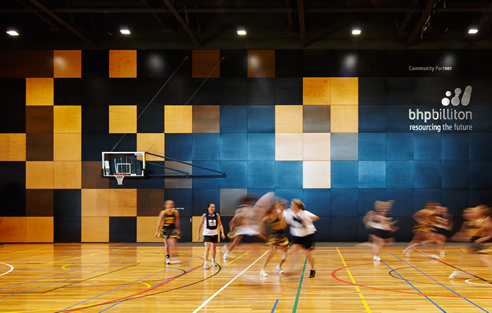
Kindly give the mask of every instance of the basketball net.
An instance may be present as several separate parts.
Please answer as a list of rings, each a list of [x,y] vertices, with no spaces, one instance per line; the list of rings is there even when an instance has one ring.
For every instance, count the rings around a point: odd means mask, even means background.
[[[123,179],[125,178],[126,174],[124,173],[115,173],[114,176],[117,179],[118,185],[122,185],[123,183]]]

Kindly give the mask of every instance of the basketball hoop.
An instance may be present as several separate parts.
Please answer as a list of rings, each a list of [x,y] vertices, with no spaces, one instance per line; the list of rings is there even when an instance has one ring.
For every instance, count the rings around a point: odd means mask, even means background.
[[[117,179],[118,185],[122,185],[123,183],[123,179],[125,178],[126,174],[124,173],[115,173],[114,176]]]

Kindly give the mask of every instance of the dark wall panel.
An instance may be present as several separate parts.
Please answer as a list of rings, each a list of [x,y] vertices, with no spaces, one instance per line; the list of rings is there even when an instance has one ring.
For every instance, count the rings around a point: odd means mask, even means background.
[[[0,185],[0,197],[2,200],[2,204],[0,207],[0,216],[26,216],[26,199],[25,178],[26,180],[25,162],[0,162]]]
[[[81,189],[54,189],[53,192],[53,216],[58,217],[81,217]]]
[[[65,216],[54,216],[54,243],[62,243],[81,242],[81,217]]]
[[[137,221],[135,217],[109,217],[109,242],[136,242]]]

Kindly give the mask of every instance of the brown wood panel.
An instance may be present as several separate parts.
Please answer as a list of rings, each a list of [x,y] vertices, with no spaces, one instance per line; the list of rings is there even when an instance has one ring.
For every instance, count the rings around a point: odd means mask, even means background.
[[[107,189],[109,186],[109,178],[102,178],[102,166],[101,161],[82,161],[82,188],[87,189]]]
[[[54,107],[53,115],[54,113],[54,133],[59,134],[80,134],[81,132],[82,120],[81,105],[76,105],[66,106],[58,105]]]
[[[137,189],[137,216],[150,216],[157,217],[163,208],[164,200],[164,189]]]
[[[0,217],[0,237],[3,242],[26,242],[26,217]]]
[[[109,50],[109,78],[137,78],[137,50]]]
[[[54,83],[53,78],[26,78],[26,106],[50,106],[54,105]]]
[[[53,145],[53,134],[47,134],[28,133],[26,136],[26,161],[53,161],[53,152],[54,154]]]
[[[8,134],[4,133],[0,135],[0,161],[26,161],[26,134]]]
[[[54,177],[54,167],[53,162],[45,161],[26,161],[26,189],[53,189]]]
[[[81,161],[81,134],[54,134],[54,145],[53,143],[54,151],[54,161]]]
[[[8,51],[4,50],[0,52],[0,68],[2,69],[0,72],[0,77],[5,78],[26,78],[26,67],[27,65],[26,61],[27,51],[20,50]]]
[[[26,133],[38,133],[53,134],[53,106],[27,106],[26,109]]]
[[[200,106],[192,106],[192,117],[193,115],[192,123],[192,127],[193,133],[220,133],[220,106],[216,105],[204,105]]]
[[[303,105],[331,105],[331,78],[327,77],[304,77],[303,80]]]
[[[26,216],[53,216],[53,189],[27,189],[26,192]]]
[[[192,77],[198,77],[196,78],[205,77],[212,77],[216,78],[220,77],[220,50],[192,50]]]
[[[54,242],[54,217],[26,217],[26,242],[35,242],[39,243],[46,242]]]
[[[109,189],[109,216],[137,216],[137,189]]]
[[[27,50],[26,53],[26,57],[25,61],[26,63],[26,77],[53,77],[53,50]]]
[[[248,77],[253,78],[258,77],[256,78],[263,77],[275,77],[275,50],[248,50]]]
[[[331,130],[331,106],[327,105],[303,105],[303,132],[308,133],[329,133]]]
[[[81,242],[109,242],[109,217],[99,216],[83,216],[81,219]]]
[[[81,162],[73,161],[54,161],[54,189],[80,189],[82,184],[81,173]]]
[[[53,76],[56,78],[81,78],[81,50],[54,50],[54,72]]]
[[[81,216],[102,216],[109,217],[109,189],[81,189]]]

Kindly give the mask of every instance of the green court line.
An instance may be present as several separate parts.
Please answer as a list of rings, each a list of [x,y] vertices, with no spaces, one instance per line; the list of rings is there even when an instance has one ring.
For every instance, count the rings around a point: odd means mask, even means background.
[[[293,309],[293,311],[291,312],[295,313],[297,309],[298,302],[301,288],[302,284],[307,261],[307,255],[305,261],[303,268],[301,277],[297,293]]]

